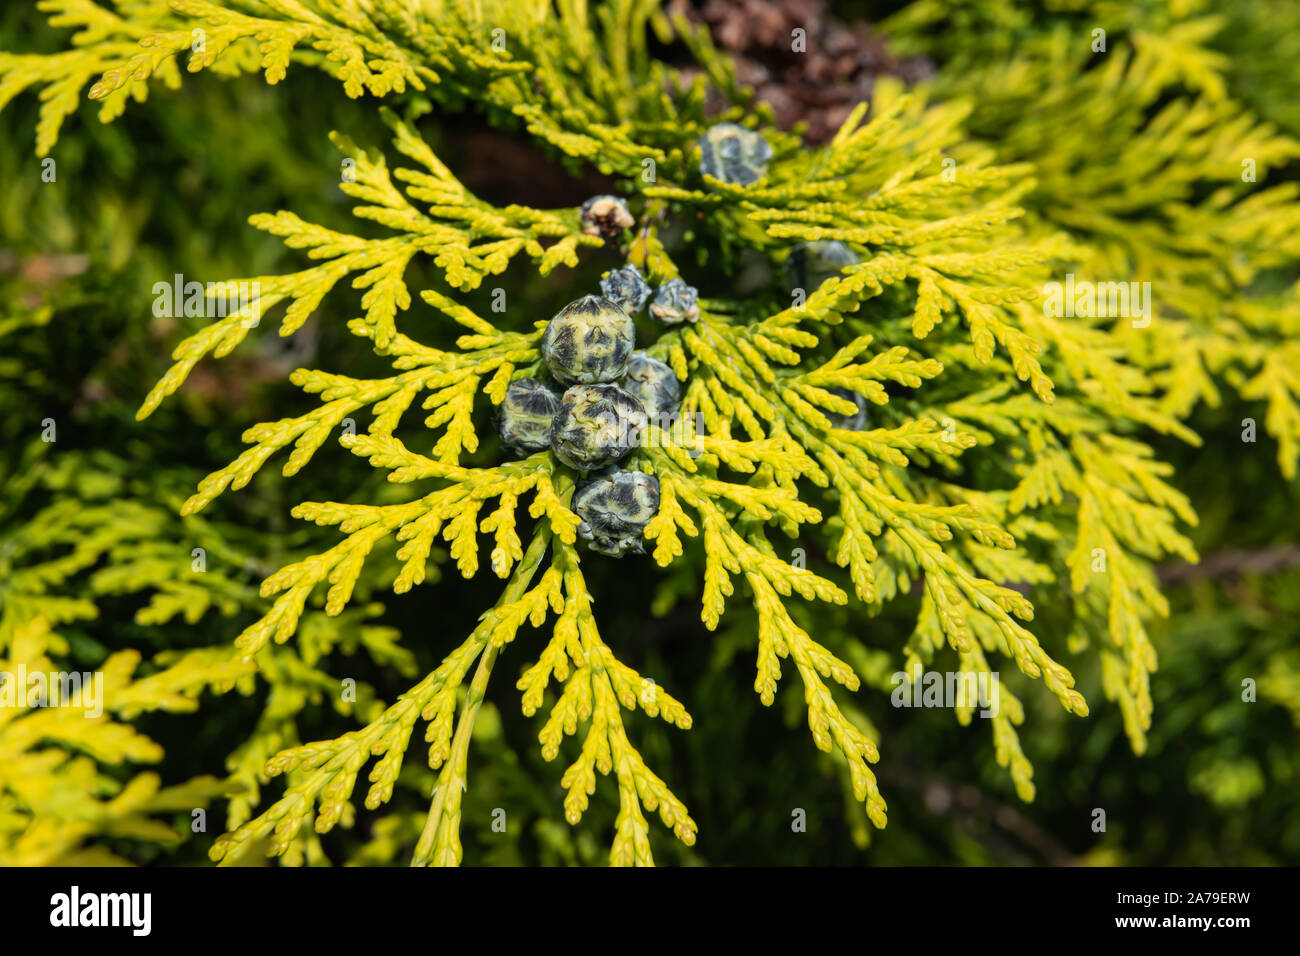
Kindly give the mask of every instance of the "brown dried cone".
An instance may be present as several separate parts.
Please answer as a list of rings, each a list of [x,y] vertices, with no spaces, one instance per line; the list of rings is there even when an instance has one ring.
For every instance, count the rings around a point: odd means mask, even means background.
[[[734,55],[739,81],[754,88],[758,99],[770,104],[782,129],[790,129],[801,120],[806,122],[805,140],[810,143],[827,143],[857,103],[871,98],[877,75],[894,75],[911,85],[933,74],[933,65],[923,57],[898,58],[889,54],[884,40],[863,23],[846,26],[829,17],[825,0],[705,0],[692,5],[684,0],[673,0],[673,7],[683,10],[690,19],[708,24],[716,45]],[[794,50],[794,30],[803,29],[803,52]]]

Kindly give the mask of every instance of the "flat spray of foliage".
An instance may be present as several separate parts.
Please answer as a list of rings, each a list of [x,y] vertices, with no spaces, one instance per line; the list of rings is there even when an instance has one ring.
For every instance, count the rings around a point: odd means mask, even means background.
[[[309,398],[288,417],[248,426],[243,455],[201,481],[176,518],[159,508],[110,517],[70,508],[32,523],[32,546],[64,555],[13,573],[0,596],[0,654],[30,662],[56,648],[58,621],[95,608],[58,591],[99,549],[115,559],[95,587],[155,592],[148,621],[224,602],[262,615],[228,646],[191,651],[132,683],[133,660],[112,658],[113,714],[192,706],[199,689],[271,686],[264,716],[228,765],[239,792],[212,858],[232,863],[258,847],[296,862],[319,858],[318,834],[354,820],[357,783],[371,812],[389,802],[418,727],[436,778],[413,863],[458,864],[471,735],[486,695],[503,702],[501,654],[527,660],[514,687],[548,761],[564,755],[564,817],[578,825],[602,775],[614,778],[619,808],[609,859],[613,864],[650,864],[650,814],[689,846],[698,833],[689,809],[638,752],[635,710],[684,730],[710,717],[620,661],[583,566],[608,559],[580,547],[569,502],[575,477],[546,453],[492,465],[475,453],[492,443],[489,411],[513,379],[537,374],[543,315],[518,302],[488,318],[457,300],[521,261],[545,276],[601,249],[573,208],[494,207],[464,187],[416,128],[423,113],[477,110],[574,162],[615,177],[639,222],[625,250],[653,286],[680,275],[704,289],[700,318],[646,344],[684,382],[683,417],[704,427],[687,443],[653,430],[628,465],[658,477],[663,502],[645,532],[651,559],[622,559],[669,598],[692,595],[710,632],[737,601],[753,603],[754,691],[769,705],[783,676],[800,682],[814,744],[841,762],[856,800],[879,828],[888,810],[871,765],[890,756],[849,693],[888,682],[854,670],[803,607],[848,604],[861,632],[889,601],[919,596],[919,612],[890,669],[988,673],[1013,663],[1025,680],[1002,676],[999,713],[989,721],[998,759],[1024,801],[1034,798],[1033,770],[1020,745],[1024,694],[1052,694],[1069,714],[1089,715],[1068,662],[1099,659],[1105,688],[1138,752],[1152,723],[1150,619],[1167,613],[1154,562],[1197,557],[1185,533],[1197,516],[1143,436],[1156,432],[1197,443],[1185,419],[1224,384],[1269,402],[1266,427],[1290,476],[1300,453],[1296,290],[1253,288],[1257,276],[1298,262],[1296,189],[1242,183],[1241,159],[1254,158],[1260,177],[1300,148],[1224,100],[1221,59],[1202,48],[1213,25],[1164,8],[1112,34],[1110,59],[1091,67],[1084,25],[1097,3],[1078,2],[1079,27],[1044,34],[1014,57],[989,56],[980,29],[1002,6],[916,3],[889,25],[900,42],[931,43],[936,22],[960,49],[932,93],[882,80],[826,147],[806,148],[749,99],[703,30],[645,0],[445,3],[416,0],[40,0],[54,25],[77,30],[63,53],[0,55],[0,106],[30,87],[42,100],[35,150],[45,156],[86,90],[106,121],[190,72],[261,73],[274,85],[291,65],[324,71],[354,97],[386,98],[391,147],[332,136],[351,173],[341,185],[357,222],[308,223],[287,209],[249,219],[297,252],[297,271],[230,279],[261,284],[260,314],[232,313],[183,340],[137,416],[147,419],[206,357],[221,358],[253,336],[294,334],[343,282],[365,293],[348,327],[392,367],[391,375],[366,380],[337,369],[297,369],[290,378]],[[337,441],[403,488],[379,502],[340,486],[337,500],[300,502],[293,516],[338,530],[337,544],[269,570],[257,597],[237,581],[186,576],[173,557],[125,545],[151,522],[197,522],[216,497],[242,488],[274,458],[287,478],[306,468],[325,441]],[[500,598],[392,705],[364,693],[343,709],[359,726],[336,739],[301,742],[293,718],[304,703],[338,691],[316,662],[339,644],[409,671],[408,636],[365,624],[373,609],[353,597],[385,586],[400,594],[449,571],[500,578]],[[777,275],[793,244],[821,238],[846,242],[863,260],[800,301],[781,288],[729,295],[743,253],[761,255]],[[1150,280],[1156,288],[1153,322],[1047,316],[1041,287],[1069,272],[1097,280]],[[722,120],[759,129],[776,152],[762,180],[740,187],[701,176],[697,139]],[[201,805],[200,794],[156,792],[140,777],[117,797],[82,814],[144,833],[150,808]],[[46,715],[0,717],[0,798],[34,805],[7,754],[26,752]],[[44,736],[107,764],[151,756],[127,725],[104,724],[105,742]],[[0,822],[0,859],[51,860],[25,847],[39,821]],[[688,47],[702,72],[689,82],[647,52],[647,36]],[[1063,596],[1069,632],[1036,633],[1030,595]],[[84,791],[94,766],[53,747],[37,753]],[[828,416],[854,413],[844,388],[871,402],[865,430],[838,429]],[[434,267],[452,293],[407,285],[417,259]],[[275,774],[288,778],[281,797],[264,804],[258,789]],[[959,91],[978,68],[986,94],[969,105]],[[435,348],[420,332],[455,326],[459,336]],[[710,88],[733,105],[706,116]],[[978,703],[961,700],[955,717],[968,724]]]

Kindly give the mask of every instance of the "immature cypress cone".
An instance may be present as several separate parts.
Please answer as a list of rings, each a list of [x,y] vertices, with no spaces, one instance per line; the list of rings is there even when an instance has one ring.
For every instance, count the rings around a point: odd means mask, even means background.
[[[572,500],[572,508],[581,520],[578,530],[579,535],[590,543],[592,550],[615,557],[630,553],[644,553],[644,527],[658,513],[660,502],[660,488],[656,478],[638,471],[621,471],[609,470],[580,485],[575,491]]]
[[[665,325],[676,325],[684,321],[697,322],[699,315],[699,308],[697,302],[698,290],[675,277],[657,289],[649,310],[652,317]]]
[[[622,198],[610,195],[596,195],[583,202],[580,213],[584,233],[588,235],[600,236],[607,240],[614,239],[624,230],[635,226],[635,220]]]
[[[639,400],[618,386],[609,384],[575,385],[566,390],[552,424],[551,445],[553,453],[563,464],[580,471],[588,471],[621,461],[635,447],[647,422],[645,410]]]
[[[828,279],[840,276],[843,268],[858,264],[861,260],[848,246],[837,240],[817,240],[798,244],[792,251],[785,264],[786,278],[792,288],[803,288],[808,295],[814,292]]]
[[[588,295],[569,304],[550,320],[541,338],[540,351],[553,376],[562,384],[613,382],[623,377],[635,340],[635,328],[632,319],[617,304],[603,297]]]
[[[498,431],[507,447],[520,454],[539,451],[550,447],[550,432],[554,417],[560,406],[560,396],[535,379],[523,378],[510,383],[499,408]]]
[[[654,419],[669,417],[676,413],[681,401],[681,384],[673,371],[667,364],[652,358],[643,351],[633,352],[630,359],[626,376],[620,385],[641,402],[649,418]]]
[[[702,173],[727,183],[747,186],[764,177],[767,171],[766,163],[774,155],[771,147],[761,135],[753,131],[732,123],[721,123],[710,128],[697,142],[701,151],[700,169]]]
[[[601,295],[620,306],[629,315],[634,315],[643,309],[652,292],[651,288],[642,276],[635,264],[630,264],[622,268],[611,271],[600,281]]]

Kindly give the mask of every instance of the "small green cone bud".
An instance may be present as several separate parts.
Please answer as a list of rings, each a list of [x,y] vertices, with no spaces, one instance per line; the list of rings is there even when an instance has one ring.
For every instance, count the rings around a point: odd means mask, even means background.
[[[675,325],[684,321],[697,322],[699,315],[699,309],[697,304],[698,290],[676,277],[658,288],[649,310],[652,317],[665,325]]]
[[[861,260],[848,246],[836,240],[818,240],[801,243],[794,247],[785,264],[785,277],[791,288],[803,288],[808,295],[814,292],[828,279],[840,276],[843,268],[858,264]]]
[[[533,378],[523,378],[510,383],[500,406],[498,417],[498,431],[505,445],[518,454],[522,455],[550,448],[550,432],[554,417],[560,406],[560,396]]]
[[[542,356],[555,379],[563,385],[617,381],[625,375],[628,359],[635,343],[635,329],[633,321],[618,305],[603,297],[588,295],[569,304],[550,320],[542,337],[540,347]]]
[[[601,295],[617,304],[629,315],[634,315],[643,309],[652,292],[651,288],[633,263],[621,268],[610,272],[600,281]]]
[[[677,412],[681,399],[681,383],[668,365],[649,356],[643,351],[633,352],[629,362],[627,374],[621,384],[622,388],[641,402],[650,420],[661,421],[670,418]]]
[[[644,408],[638,399],[616,385],[575,385],[566,390],[551,428],[551,445],[553,453],[564,464],[581,472],[596,469],[621,461],[637,445],[647,421]]]
[[[658,512],[660,504],[660,488],[656,478],[638,471],[619,471],[609,470],[580,485],[572,497],[572,510],[582,519],[577,532],[597,552],[616,557],[629,553],[644,553],[644,527]]]
[[[767,172],[766,163],[774,155],[771,147],[760,134],[735,124],[725,123],[713,126],[697,141],[701,151],[700,169],[702,173],[727,183],[747,186],[764,177]]]

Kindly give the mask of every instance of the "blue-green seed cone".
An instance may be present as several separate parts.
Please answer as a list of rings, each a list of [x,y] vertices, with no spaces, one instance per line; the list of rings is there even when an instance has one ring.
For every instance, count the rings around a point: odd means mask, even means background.
[[[681,399],[681,383],[668,365],[649,356],[643,351],[633,352],[629,362],[627,374],[621,384],[625,391],[637,398],[644,407],[649,419],[659,421],[673,416],[679,408]]]
[[[848,246],[837,240],[818,240],[801,243],[794,247],[785,263],[785,277],[791,288],[803,288],[808,295],[817,290],[827,279],[840,276],[843,268],[860,263],[860,258]]]
[[[588,295],[569,304],[551,319],[542,336],[540,347],[541,354],[553,376],[562,384],[613,382],[623,378],[635,340],[635,326],[629,315],[615,303],[600,296]]]
[[[510,383],[500,406],[498,414],[498,433],[507,447],[521,455],[550,448],[550,433],[554,418],[560,406],[560,396],[533,378],[523,378]]]
[[[660,504],[660,487],[656,478],[638,471],[617,471],[610,469],[579,485],[573,496],[572,509],[581,520],[578,530],[579,535],[590,543],[591,550],[617,557],[630,553],[644,553],[644,527],[658,512]]]
[[[650,306],[650,315],[664,325],[676,325],[684,321],[695,322],[699,318],[698,290],[677,277],[659,287]]]
[[[646,413],[640,401],[617,385],[575,385],[566,390],[551,427],[551,448],[557,459],[569,467],[585,472],[616,463],[626,457],[639,441],[647,422]]]
[[[700,169],[702,173],[727,183],[747,186],[764,177],[767,172],[766,164],[773,154],[771,147],[760,134],[735,124],[723,123],[710,128],[697,142],[701,151]]]
[[[601,281],[600,286],[602,295],[619,306],[630,315],[634,315],[643,309],[652,292],[651,288],[633,263],[622,268],[610,271]]]

